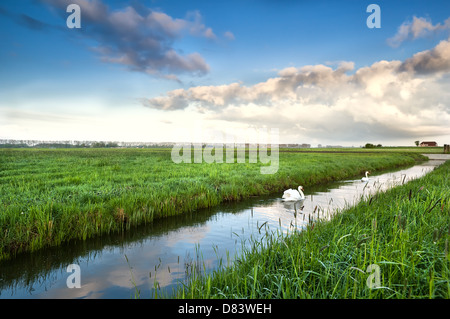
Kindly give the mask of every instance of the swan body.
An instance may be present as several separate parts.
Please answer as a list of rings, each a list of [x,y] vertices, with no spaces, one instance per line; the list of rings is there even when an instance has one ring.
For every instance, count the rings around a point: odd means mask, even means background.
[[[370,174],[370,172],[366,171],[365,173],[365,177],[364,177],[360,180],[363,182],[368,182],[369,180],[368,174]]]
[[[303,187],[299,185],[298,190],[292,189],[285,190],[282,197],[283,200],[288,201],[300,201],[305,199],[305,196],[302,190],[303,190]]]

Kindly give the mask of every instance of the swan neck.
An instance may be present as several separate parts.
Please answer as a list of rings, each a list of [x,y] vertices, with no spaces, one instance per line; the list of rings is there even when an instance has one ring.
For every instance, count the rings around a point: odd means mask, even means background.
[[[299,191],[301,198],[304,198],[305,197],[304,194],[300,188]]]

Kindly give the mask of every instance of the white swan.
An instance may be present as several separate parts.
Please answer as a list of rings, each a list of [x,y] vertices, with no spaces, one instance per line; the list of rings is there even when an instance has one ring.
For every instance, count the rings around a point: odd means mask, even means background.
[[[370,174],[370,172],[366,171],[365,173],[365,177],[364,177],[360,180],[363,182],[368,182],[369,180],[368,174]]]
[[[298,190],[292,189],[285,190],[282,197],[283,200],[288,201],[300,201],[305,199],[305,196],[302,190],[303,190],[303,187],[299,185]]]

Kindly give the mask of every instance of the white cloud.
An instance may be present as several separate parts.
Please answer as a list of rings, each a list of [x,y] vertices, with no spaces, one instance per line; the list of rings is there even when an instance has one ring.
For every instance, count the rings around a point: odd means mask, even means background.
[[[232,125],[238,123],[280,128],[280,139],[311,141],[318,139],[330,139],[342,141],[373,141],[388,140],[394,137],[402,138],[419,139],[429,136],[450,135],[450,95],[448,89],[450,82],[450,40],[442,42],[432,49],[418,53],[404,61],[378,61],[371,65],[354,70],[354,64],[350,62],[342,62],[334,68],[323,65],[310,65],[298,68],[290,67],[279,71],[277,76],[250,86],[238,82],[216,86],[200,86],[170,91],[166,95],[143,100],[147,107],[166,111],[181,110],[202,112],[203,116],[210,120]]]
[[[428,73],[439,73],[446,72],[450,71],[450,39],[442,41],[435,47],[433,49],[424,51],[417,53],[412,57],[406,60],[402,65],[401,69],[425,74]]]
[[[230,40],[235,40],[235,37],[233,33],[229,31],[226,31],[224,34],[225,37]]]
[[[188,12],[184,18],[174,18],[163,12],[152,10],[142,5],[138,9],[131,5],[117,10],[113,10],[100,0],[95,1],[79,0],[39,0],[50,6],[58,8],[60,13],[66,15],[65,10],[68,4],[74,3],[79,5],[83,13],[81,31],[77,34],[90,40],[94,40],[97,44],[93,51],[99,54],[104,62],[124,65],[133,71],[137,71],[170,79],[178,80],[177,74],[184,73],[189,73],[193,75],[203,75],[209,72],[209,66],[200,54],[196,52],[190,53],[185,55],[175,49],[174,43],[183,37],[188,36],[202,37],[215,40],[216,36],[211,28],[203,25],[201,13],[197,11]]]
[[[450,29],[450,18],[444,21],[444,24],[437,23],[436,25],[433,25],[432,22],[422,17],[416,18],[418,17],[414,16],[412,21],[407,21],[402,24],[398,29],[396,34],[392,37],[387,40],[388,44],[393,47],[397,47],[403,42],[407,40],[413,40],[430,35],[436,32],[441,30]]]

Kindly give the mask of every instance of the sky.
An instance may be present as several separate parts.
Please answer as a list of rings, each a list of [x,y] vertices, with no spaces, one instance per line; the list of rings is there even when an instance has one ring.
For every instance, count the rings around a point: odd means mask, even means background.
[[[0,139],[150,142],[178,142],[195,139],[228,138],[241,142],[253,133],[276,129],[280,143],[301,143],[358,147],[367,143],[397,146],[413,146],[415,141],[436,141],[439,145],[450,144],[450,1],[350,0],[339,1],[285,0],[150,1],[90,0],[2,0],[0,7]],[[77,4],[80,9],[80,28],[70,28],[68,22],[76,22],[67,6]],[[370,4],[378,4],[379,11],[366,10]],[[379,22],[379,27],[370,28],[371,22]]]

